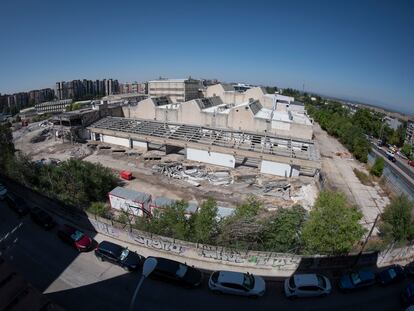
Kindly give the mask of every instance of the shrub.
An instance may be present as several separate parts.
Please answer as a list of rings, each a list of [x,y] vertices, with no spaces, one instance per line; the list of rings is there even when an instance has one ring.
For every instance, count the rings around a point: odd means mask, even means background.
[[[374,164],[371,169],[370,172],[372,175],[379,177],[381,177],[384,169],[385,159],[381,157],[377,157]]]

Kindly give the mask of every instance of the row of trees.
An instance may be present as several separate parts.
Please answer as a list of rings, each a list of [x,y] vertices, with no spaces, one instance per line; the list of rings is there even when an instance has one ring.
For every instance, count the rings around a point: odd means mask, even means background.
[[[312,211],[308,213],[299,205],[271,212],[264,209],[262,204],[256,197],[251,197],[237,207],[233,215],[221,220],[217,218],[217,203],[211,198],[202,203],[198,212],[190,217],[186,217],[185,212],[187,205],[183,200],[161,210],[157,210],[151,219],[137,217],[135,221],[130,219],[126,213],[121,213],[117,219],[138,229],[156,234],[189,241],[234,248],[278,252],[314,254],[345,254],[352,250],[364,234],[364,229],[359,223],[362,216],[360,212],[348,204],[343,194],[329,191],[322,191],[319,196]],[[94,204],[89,210],[102,216],[108,216],[108,211],[100,204]]]
[[[12,156],[10,155],[4,159],[4,174],[27,186],[52,198],[58,199],[66,204],[82,208],[87,208],[93,202],[106,200],[108,192],[118,185],[119,180],[110,169],[106,168],[99,164],[95,164],[78,160],[71,160],[65,161],[57,165],[43,165],[33,162],[25,156],[21,155]]]
[[[370,149],[370,145],[366,137],[372,136],[378,139],[382,139],[384,143],[387,143],[399,146],[403,146],[405,135],[405,126],[401,125],[397,130],[393,130],[383,122],[384,115],[365,108],[358,109],[353,115],[348,108],[344,108],[341,103],[333,102],[326,103],[319,101],[315,103],[307,103],[307,110],[309,115],[315,119],[321,126],[325,130],[331,135],[337,137],[354,155],[357,159],[363,162],[367,162],[368,153]]]

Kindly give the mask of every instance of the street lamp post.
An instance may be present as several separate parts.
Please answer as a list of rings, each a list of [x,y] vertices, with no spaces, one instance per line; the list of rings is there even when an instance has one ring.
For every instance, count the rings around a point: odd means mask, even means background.
[[[157,260],[155,258],[151,257],[146,259],[143,265],[143,268],[141,277],[136,287],[132,298],[129,307],[129,311],[133,311],[133,306],[134,308],[136,298],[140,288],[145,278],[149,276],[153,271],[155,268],[157,264]]]

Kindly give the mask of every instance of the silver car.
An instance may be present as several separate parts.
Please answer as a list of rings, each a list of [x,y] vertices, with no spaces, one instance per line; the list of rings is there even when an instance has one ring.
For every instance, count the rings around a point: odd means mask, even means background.
[[[209,287],[213,292],[255,297],[263,296],[265,292],[266,288],[265,282],[262,277],[251,275],[253,274],[227,271],[217,271],[212,273],[209,280]]]
[[[317,274],[296,274],[285,280],[284,287],[286,297],[290,298],[303,297],[309,297],[326,296],[331,293],[332,289],[331,283],[327,277]]]

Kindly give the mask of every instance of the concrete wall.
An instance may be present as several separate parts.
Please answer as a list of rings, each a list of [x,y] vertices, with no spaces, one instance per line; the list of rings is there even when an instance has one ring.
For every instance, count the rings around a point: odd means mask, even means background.
[[[140,118],[154,120],[155,118],[155,107],[153,102],[151,98],[149,98],[139,102],[136,106],[131,106],[129,110],[130,114],[130,118]]]
[[[148,144],[147,142],[143,142],[135,140],[132,140],[132,148],[136,148],[141,149],[148,150]]]
[[[288,164],[286,164],[274,162],[262,160],[260,168],[260,172],[262,173],[274,175],[278,176],[289,177],[291,176],[291,166]]]
[[[130,140],[127,138],[123,138],[107,135],[100,135],[101,139],[101,141],[106,143],[111,144],[122,146],[129,148],[131,147]]]
[[[188,160],[191,160],[221,166],[232,168],[236,167],[235,166],[235,157],[231,155],[213,152],[208,152],[208,151],[189,148],[187,148],[186,151],[186,156]]]

